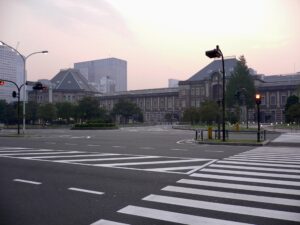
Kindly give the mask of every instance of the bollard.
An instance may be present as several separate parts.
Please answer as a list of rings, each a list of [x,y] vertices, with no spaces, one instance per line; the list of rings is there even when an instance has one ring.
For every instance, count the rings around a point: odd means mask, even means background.
[[[208,139],[212,139],[212,127],[208,127]]]

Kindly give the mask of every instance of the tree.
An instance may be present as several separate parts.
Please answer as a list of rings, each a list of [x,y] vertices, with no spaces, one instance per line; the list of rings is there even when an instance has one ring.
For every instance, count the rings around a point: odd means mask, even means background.
[[[55,106],[57,110],[57,117],[66,120],[68,124],[70,120],[70,118],[74,118],[76,113],[75,110],[75,105],[69,102],[58,102],[60,103],[56,103]]]
[[[39,104],[34,101],[29,101],[26,105],[26,119],[27,121],[31,121],[32,124],[35,124],[35,122],[38,118],[38,112]]]
[[[128,123],[129,119],[131,118],[135,121],[143,122],[143,115],[141,110],[136,104],[129,101],[123,100],[121,100],[116,104],[114,106],[111,114],[116,117],[117,115],[121,116],[121,121],[122,119],[124,123]]]
[[[105,112],[103,109],[100,109],[99,102],[96,98],[90,97],[84,97],[78,102],[77,109],[77,116],[82,119],[85,120],[89,120],[96,119],[100,118],[104,116]]]
[[[185,109],[184,113],[183,114],[183,120],[184,122],[188,122],[192,124],[194,124],[199,123],[200,119],[200,114],[198,109],[194,107],[189,108]]]
[[[296,122],[298,125],[300,122],[300,103],[296,103],[296,104],[291,105],[288,109],[286,113],[287,117],[288,115],[289,121],[290,122]]]
[[[44,121],[45,122],[50,121],[48,122],[52,122],[56,117],[56,108],[53,104],[49,103],[45,103],[47,104],[43,104],[39,106],[38,111],[38,117]]]
[[[3,123],[6,121],[6,109],[8,104],[7,103],[5,100],[0,100],[0,122]]]
[[[293,118],[291,116],[294,114],[292,113],[291,115],[291,112],[289,112],[290,107],[299,103],[299,97],[296,96],[296,95],[292,95],[288,97],[287,100],[285,107],[285,112],[286,122],[293,122]]]
[[[205,101],[207,102],[203,102],[199,110],[200,115],[200,119],[201,121],[206,123],[210,125],[214,122],[216,122],[218,117],[220,113],[218,105],[215,101]]]
[[[244,56],[241,56],[239,59],[235,68],[229,79],[226,90],[226,103],[228,107],[232,108],[238,104],[239,105],[244,104],[249,108],[253,108],[255,103],[254,104],[254,100],[255,92],[256,92],[253,79],[246,64],[246,60]]]
[[[8,104],[7,105],[5,112],[6,124],[16,124],[18,122],[17,119],[17,102],[13,102]],[[21,105],[20,106],[21,108]]]

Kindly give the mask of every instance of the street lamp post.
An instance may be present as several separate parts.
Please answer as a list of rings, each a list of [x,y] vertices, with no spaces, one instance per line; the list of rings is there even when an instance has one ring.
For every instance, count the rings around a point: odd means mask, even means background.
[[[24,79],[23,86],[24,84],[23,95],[23,133],[25,133],[26,119],[26,109],[25,111],[26,103],[26,84],[27,78],[26,63],[27,59],[31,56],[37,54],[41,54],[39,53],[45,54],[49,52],[47,50],[39,51],[34,52],[26,56],[22,55],[18,50],[5,43],[2,41],[0,41],[0,45],[4,45],[8,47],[18,54],[22,58],[23,62],[23,69]]]
[[[222,62],[222,71],[223,75],[222,84],[222,141],[225,142],[225,71],[224,58],[223,54],[218,45],[217,44],[216,49],[210,50],[205,52],[206,56],[210,58],[220,58],[221,56]]]
[[[256,94],[255,96],[255,100],[257,105],[257,121],[258,125],[257,134],[257,142],[260,142],[260,108],[261,100],[261,96],[260,94]]]

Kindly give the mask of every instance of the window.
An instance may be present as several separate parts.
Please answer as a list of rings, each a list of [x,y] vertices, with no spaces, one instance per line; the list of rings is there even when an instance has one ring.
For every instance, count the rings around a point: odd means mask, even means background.
[[[276,97],[277,96],[274,95],[270,96],[270,105],[276,105]]]
[[[191,95],[194,96],[195,94],[195,88],[191,88]]]
[[[265,100],[265,96],[261,96],[261,104],[264,105],[266,104]]]
[[[199,96],[200,94],[200,88],[196,88],[196,95]]]
[[[182,100],[181,103],[182,108],[185,108],[186,106],[186,101],[184,100]]]
[[[195,100],[191,100],[191,107],[195,107],[196,105],[196,101]]]
[[[285,105],[287,100],[287,97],[284,95],[282,95],[281,98],[281,105]]]
[[[205,95],[205,91],[204,87],[201,87],[200,90],[200,94],[201,96]]]

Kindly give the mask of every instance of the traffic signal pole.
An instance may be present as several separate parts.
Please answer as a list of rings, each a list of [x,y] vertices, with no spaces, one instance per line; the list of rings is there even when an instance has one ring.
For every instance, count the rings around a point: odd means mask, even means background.
[[[17,96],[14,95],[14,91],[13,93],[13,97],[17,97],[18,98],[17,103],[17,132],[19,136],[20,132],[20,108],[19,110],[20,106],[20,94],[21,88],[26,84],[23,84],[19,86],[13,81],[2,79],[1,78],[0,83],[1,85],[5,85],[5,82],[11,83],[15,85],[18,91],[17,94]]]

